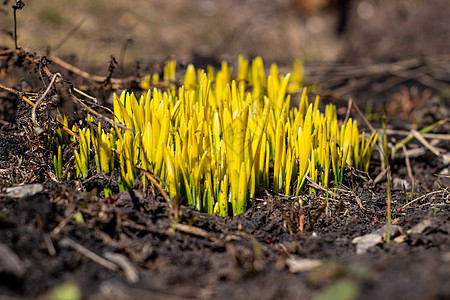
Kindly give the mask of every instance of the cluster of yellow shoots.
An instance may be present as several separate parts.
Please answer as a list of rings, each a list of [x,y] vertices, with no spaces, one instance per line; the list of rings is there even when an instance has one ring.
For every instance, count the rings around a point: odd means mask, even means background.
[[[175,83],[175,62],[169,62],[164,69],[163,79],[166,88],[148,90],[138,99],[132,94],[124,92],[118,97],[114,95],[114,120],[124,125],[105,133],[99,125],[95,135],[93,128],[79,130],[80,152],[75,152],[78,177],[87,177],[89,169],[89,154],[92,142],[98,172],[109,173],[117,162],[120,178],[120,190],[133,188],[135,179],[142,174],[139,169],[146,170],[159,179],[171,198],[179,195],[202,211],[222,216],[233,215],[245,212],[248,202],[255,199],[256,186],[273,187],[274,192],[290,195],[299,195],[307,180],[312,180],[326,188],[334,188],[341,182],[346,163],[367,172],[376,137],[375,133],[366,139],[364,133],[360,136],[356,122],[351,119],[339,127],[335,106],[327,105],[323,114],[318,109],[319,98],[310,104],[304,88],[301,94],[298,107],[291,107],[291,92],[301,91],[302,67],[297,62],[291,74],[281,75],[273,63],[267,77],[262,59],[256,57],[251,63],[240,56],[236,75],[232,78],[232,68],[225,62],[217,72],[211,67],[196,70],[192,64],[188,66],[184,76],[184,83],[178,88]],[[148,89],[151,84],[161,83],[158,74],[143,79],[142,88]],[[331,177],[335,184],[329,187]]]

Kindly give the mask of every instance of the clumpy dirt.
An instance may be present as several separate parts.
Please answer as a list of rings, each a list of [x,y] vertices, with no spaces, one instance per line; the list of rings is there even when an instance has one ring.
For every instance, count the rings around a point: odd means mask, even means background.
[[[337,197],[330,198],[327,206],[323,191],[293,199],[275,194],[269,190],[259,189],[257,198],[246,213],[234,217],[222,218],[199,212],[193,207],[172,207],[151,188],[144,189],[138,182],[134,189],[106,199],[97,196],[105,182],[103,178],[94,178],[82,185],[78,179],[56,182],[52,161],[53,152],[48,142],[50,131],[38,135],[32,128],[30,107],[21,102],[16,106],[15,119],[0,126],[0,167],[2,182],[0,198],[0,295],[5,298],[48,298],[64,283],[74,283],[84,299],[123,299],[146,298],[164,299],[195,298],[238,299],[242,298],[345,299],[444,299],[450,297],[450,214],[448,162],[430,152],[415,140],[406,145],[408,150],[420,151],[420,155],[410,154],[411,171],[415,179],[413,196],[404,154],[401,150],[392,162],[392,240],[386,243],[386,176],[376,178],[381,172],[379,153],[375,151],[368,175],[347,168],[345,185],[339,188]],[[63,108],[60,98],[50,95],[39,111],[38,121],[56,129],[53,119],[55,107]],[[383,236],[363,253],[359,253],[353,239],[377,231]],[[446,153],[450,152],[449,141],[439,137],[433,145]],[[110,90],[102,83],[92,90],[100,98]],[[429,113],[448,109],[445,98],[440,100]],[[393,144],[405,136],[397,131],[389,135],[389,142]],[[69,162],[73,148],[68,147],[64,154],[64,161]],[[309,258],[315,266],[297,266]],[[409,198],[407,205],[403,185]],[[409,130],[411,125],[404,125],[403,130]],[[17,186],[22,189],[10,191]]]
[[[44,295],[54,286],[70,280],[77,283],[85,298],[91,299],[151,297],[156,298],[260,298],[264,299],[283,298],[306,298],[323,296],[328,289],[346,282],[360,299],[444,299],[450,296],[448,281],[450,269],[450,235],[448,191],[443,191],[415,203],[394,217],[393,223],[402,229],[393,242],[376,245],[365,254],[357,255],[351,239],[382,227],[385,223],[383,212],[385,202],[372,199],[383,197],[385,191],[375,191],[371,198],[362,193],[360,198],[363,209],[352,200],[345,201],[344,212],[337,214],[337,204],[330,204],[331,215],[321,216],[308,232],[290,233],[287,224],[298,226],[298,221],[290,219],[292,215],[298,216],[298,212],[290,209],[291,200],[269,195],[255,203],[247,213],[231,218],[220,218],[199,212],[189,207],[181,207],[182,217],[176,220],[163,199],[134,190],[119,194],[116,204],[111,205],[87,192],[81,193],[60,186],[45,189],[36,195],[20,199],[1,198],[0,236],[2,243],[18,257],[23,273],[6,268],[2,261],[0,294],[7,297],[31,298]],[[111,253],[119,254],[137,274],[135,278],[124,270],[111,270],[90,259],[75,249],[81,246],[101,256]],[[313,270],[296,274],[289,271],[289,261],[302,258],[319,259],[322,264]],[[317,212],[320,201],[314,200],[304,207],[305,226],[309,225]],[[422,222],[427,222],[425,231],[411,234],[410,229]],[[80,211],[85,222],[75,222],[72,216]],[[404,201],[394,201],[394,211],[398,211]]]

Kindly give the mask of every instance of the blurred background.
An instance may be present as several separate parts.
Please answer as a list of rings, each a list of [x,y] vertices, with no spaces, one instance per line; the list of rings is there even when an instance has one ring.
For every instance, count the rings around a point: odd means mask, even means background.
[[[19,46],[43,54],[50,49],[54,55],[64,58],[82,69],[105,68],[112,54],[126,65],[137,61],[146,62],[163,61],[171,57],[182,62],[213,63],[224,59],[235,62],[240,53],[250,58],[259,54],[266,61],[289,65],[295,58],[308,62],[342,62],[355,63],[386,62],[414,57],[446,53],[450,50],[450,6],[448,0],[249,0],[100,0],[47,0],[43,1],[24,1],[25,7],[17,12]],[[0,8],[0,47],[14,47],[13,33],[13,11],[11,7],[15,1],[4,0]]]

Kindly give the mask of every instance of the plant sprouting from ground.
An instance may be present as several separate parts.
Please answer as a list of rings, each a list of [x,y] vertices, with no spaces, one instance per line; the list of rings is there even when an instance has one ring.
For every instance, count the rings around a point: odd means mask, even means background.
[[[62,145],[58,146],[57,154],[53,156],[54,167],[55,171],[56,178],[59,182],[62,178],[62,173],[63,175],[62,166],[62,148],[61,146]]]
[[[99,124],[97,134],[89,133],[89,129],[80,129],[80,151],[76,152],[77,174],[85,179],[88,175],[90,141],[94,146],[98,172],[108,173],[116,165],[120,175],[120,190],[132,188],[135,180],[141,174],[138,169],[154,174],[162,183],[171,198],[181,194],[188,204],[196,206],[200,210],[223,216],[245,212],[248,202],[255,200],[256,186],[273,187],[274,191],[288,195],[302,193],[306,180],[313,180],[329,189],[331,181],[336,186],[342,182],[346,163],[367,172],[376,136],[374,132],[367,141],[364,133],[360,136],[356,122],[350,119],[342,127],[338,125],[336,109],[333,105],[327,105],[323,114],[319,110],[319,98],[310,104],[304,88],[298,107],[291,107],[291,95],[287,92],[299,90],[302,77],[301,64],[296,64],[292,74],[282,75],[274,63],[267,77],[261,57],[249,62],[240,56],[236,78],[232,77],[233,69],[224,62],[218,71],[209,67],[206,71],[189,65],[184,76],[183,84],[177,89],[174,84],[176,63],[171,61],[164,69],[163,80],[169,83],[165,89],[154,88],[146,92],[138,99],[132,94],[123,91],[120,96],[114,96],[114,107],[115,121],[124,125],[131,130],[116,127],[106,134]],[[145,77],[142,86],[146,88],[159,81],[159,77],[153,75]],[[119,153],[114,166],[114,156],[111,147]],[[273,179],[268,175],[273,169]]]
[[[70,143],[70,138],[68,133],[61,128],[57,128],[54,135],[49,135],[48,146],[51,148],[57,147],[55,146],[58,145],[53,156],[53,162],[56,179],[57,181],[61,181],[63,176],[63,151],[66,146]],[[66,116],[63,117],[59,112],[57,116],[57,120],[61,126],[67,128],[68,126],[68,120]],[[56,140],[58,141],[56,144]]]
[[[85,179],[88,177],[89,173],[90,159],[91,141],[90,128],[84,128],[79,131],[79,150],[75,150],[76,170],[77,177]]]

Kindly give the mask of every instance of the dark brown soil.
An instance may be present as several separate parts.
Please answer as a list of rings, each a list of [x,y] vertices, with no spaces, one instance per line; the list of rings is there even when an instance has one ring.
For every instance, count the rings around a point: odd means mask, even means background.
[[[47,66],[53,73],[60,72],[65,80],[59,90],[53,89],[37,111],[37,122],[48,129],[38,136],[32,128],[31,107],[20,98],[28,95],[34,102],[50,81],[41,71],[47,64],[32,54],[5,50],[0,55],[0,84],[25,92],[18,95],[0,89],[0,299],[51,299],[55,289],[66,283],[74,283],[85,299],[184,299],[188,298],[231,299],[450,299],[450,193],[449,162],[441,154],[450,154],[449,123],[437,127],[427,140],[442,151],[438,157],[416,140],[406,143],[414,182],[414,195],[404,153],[401,148],[392,162],[392,239],[386,242],[387,176],[377,177],[382,171],[378,150],[374,154],[369,174],[362,174],[348,167],[344,184],[338,191],[339,197],[330,199],[325,209],[325,194],[306,195],[300,200],[274,194],[271,190],[259,190],[256,200],[246,213],[231,218],[222,218],[199,212],[191,207],[181,206],[176,214],[159,194],[136,183],[135,189],[104,199],[97,195],[107,180],[99,177],[90,179],[82,185],[79,179],[56,182],[53,169],[53,150],[48,138],[59,125],[55,122],[56,108],[69,115],[71,123],[80,121],[86,113],[64,95],[64,89],[72,83],[82,87],[106,105],[114,89],[109,81],[97,82],[83,78],[53,63]],[[433,19],[431,5],[425,8],[414,1],[397,5],[399,19],[391,20],[388,11],[381,10],[382,5],[394,5],[387,1],[374,1],[376,12],[384,17],[379,20],[369,19],[366,30],[358,30],[361,19],[350,19],[348,33],[350,48],[342,58],[353,64],[320,63],[305,65],[305,83],[314,84],[310,89],[322,95],[322,101],[336,103],[342,120],[346,115],[349,95],[362,109],[373,106],[365,112],[374,127],[380,128],[381,112],[386,111],[388,119],[388,141],[392,147],[412,129],[419,129],[450,116],[449,81],[449,56],[428,56],[447,53],[446,40],[434,47],[440,38],[421,31],[417,33],[425,48],[419,49],[399,30],[383,36],[386,44],[367,55],[379,60],[388,50],[392,64],[367,63],[365,55],[375,42],[369,37],[381,35],[385,18],[405,25],[403,31],[413,30],[411,17],[420,15],[423,22]],[[354,238],[372,233],[381,229],[383,240],[358,255]],[[430,27],[448,35],[442,16],[447,6],[436,0],[434,4],[442,10]],[[218,61],[224,53],[195,56],[195,46],[190,54],[199,61],[210,59]],[[411,42],[396,52],[394,42],[399,36]],[[297,268],[303,259],[315,259],[316,267]],[[64,162],[67,167],[73,154],[73,144],[64,151]],[[364,129],[364,122],[355,110],[350,113]],[[132,89],[137,85],[132,79],[120,87]],[[129,66],[129,75],[143,71]],[[403,184],[411,204],[407,206]],[[164,60],[150,66],[156,70]],[[417,59],[405,65],[405,58]],[[232,40],[238,45],[240,34]],[[26,188],[29,193],[18,197]],[[324,16],[335,12],[326,10]],[[10,191],[17,186],[21,191]]]
[[[86,191],[81,193],[61,185],[47,184],[42,192],[21,199],[1,198],[0,238],[2,246],[8,247],[19,259],[18,265],[8,268],[8,262],[1,260],[0,294],[6,297],[32,298],[44,295],[54,286],[70,280],[77,283],[85,298],[98,299],[165,298],[260,298],[264,299],[320,297],[343,284],[348,284],[360,299],[447,299],[450,295],[448,280],[450,273],[450,246],[449,191],[443,191],[416,202],[408,208],[400,209],[404,202],[402,191],[393,192],[394,223],[402,229],[394,241],[373,246],[366,254],[357,255],[352,239],[380,228],[385,224],[385,192],[381,184],[373,189],[356,188],[363,210],[351,197],[345,201],[343,210],[338,214],[336,203],[330,202],[330,215],[323,214],[307,233],[298,234],[298,212],[291,209],[289,200],[269,194],[253,205],[247,213],[231,218],[219,218],[199,212],[189,207],[181,207],[182,218],[174,220],[168,206],[162,199],[134,190],[120,194],[115,205],[111,206]],[[101,256],[109,252],[121,254],[138,273],[139,279],[135,283],[125,276],[123,271],[112,271],[96,263],[67,244],[67,239]],[[289,271],[287,259],[318,258],[323,264],[315,270],[295,274]],[[312,198],[311,204],[304,207],[305,227],[309,227],[316,214],[321,202]],[[419,233],[407,233],[411,228],[423,221],[429,222],[425,230]],[[82,212],[84,223],[74,222],[74,212]],[[177,224],[189,224],[200,232],[182,226],[177,230]],[[426,192],[419,188],[416,197]],[[295,233],[289,233],[289,226]]]
[[[0,264],[0,296],[15,298],[49,297],[53,288],[65,282],[75,282],[85,298],[95,299],[118,298],[216,298],[220,299],[241,298],[306,298],[325,299],[330,294],[343,299],[444,299],[450,297],[450,222],[449,177],[434,175],[448,171],[448,163],[425,149],[418,157],[411,156],[412,171],[415,177],[415,189],[413,198],[408,187],[409,201],[419,199],[407,207],[402,184],[411,185],[402,152],[392,163],[393,184],[392,199],[393,225],[398,226],[392,241],[379,243],[363,254],[357,254],[353,239],[381,228],[386,224],[386,178],[375,184],[372,180],[349,169],[346,183],[339,192],[339,198],[330,200],[324,212],[324,194],[304,196],[301,208],[298,201],[261,190],[256,201],[247,213],[231,218],[221,218],[201,213],[190,207],[181,206],[178,220],[163,199],[151,190],[143,192],[141,187],[105,200],[95,196],[105,182],[96,177],[82,187],[78,179],[58,183],[54,180],[51,151],[44,144],[50,132],[37,135],[31,130],[30,107],[21,101],[16,107],[15,120],[0,127],[0,165],[3,187],[0,199],[0,246],[5,249]],[[58,97],[50,97],[40,110],[38,120],[53,128],[52,115],[55,106],[63,106]],[[37,183],[44,188],[21,198],[11,196],[8,187]],[[303,258],[320,260],[320,266],[306,271],[294,271],[291,263]],[[106,265],[89,257],[89,252],[108,259],[112,253],[119,255],[128,267],[121,267],[104,258]],[[375,151],[369,176],[374,179],[380,172],[379,154]],[[429,113],[448,110],[445,100],[441,99]],[[450,152],[450,142],[441,139],[436,146]],[[84,221],[78,223],[73,217],[80,212]],[[402,136],[389,135],[390,142],[398,141]],[[407,149],[421,148],[414,140]],[[64,158],[68,161],[73,150],[67,150]],[[419,224],[427,225],[420,231],[413,229]],[[24,65],[14,68],[27,69]]]

